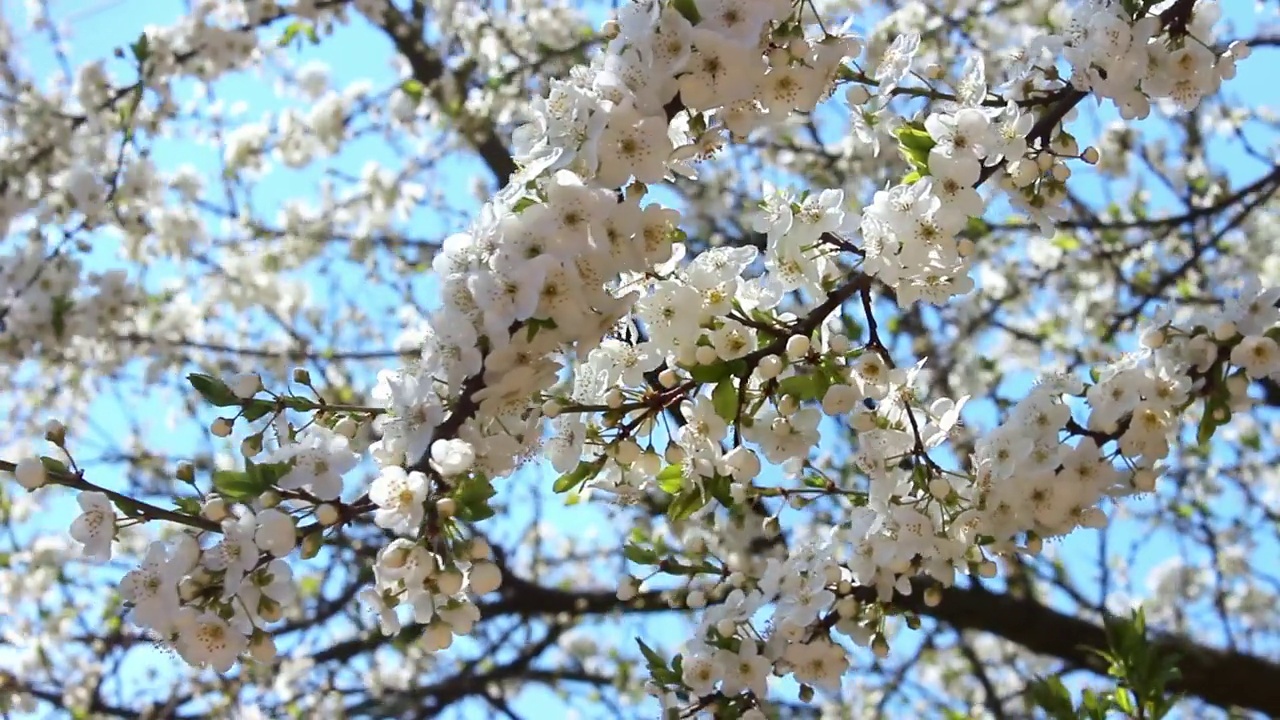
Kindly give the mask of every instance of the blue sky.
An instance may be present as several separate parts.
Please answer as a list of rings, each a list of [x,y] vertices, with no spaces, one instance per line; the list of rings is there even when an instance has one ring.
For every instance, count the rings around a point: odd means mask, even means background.
[[[135,39],[145,24],[166,25],[181,14],[182,3],[171,0],[126,0],[76,4],[65,0],[52,3],[57,16],[69,21],[75,34],[68,49],[73,63],[110,56],[112,49]],[[297,64],[316,59],[328,65],[337,88],[360,79],[373,79],[377,90],[395,83],[387,62],[391,47],[379,34],[362,27],[345,27],[318,48],[305,45],[292,55]],[[110,448],[129,430],[124,403],[128,403],[128,413],[160,418],[169,411],[168,399],[158,398],[139,399],[106,398],[94,404],[92,412],[101,445]],[[1275,50],[1262,50],[1241,66],[1240,76],[1231,83],[1231,92],[1241,97],[1278,99],[1267,70],[1277,60]],[[250,116],[280,105],[270,82],[240,75],[219,84],[219,97],[243,99],[253,107]],[[316,179],[312,171],[275,174],[254,193],[254,204],[267,211],[298,192],[299,187],[314,188]],[[186,142],[161,140],[154,143],[154,156],[165,167],[188,162],[216,177],[217,158],[209,148],[197,148]],[[471,177],[490,177],[477,161],[455,160],[447,167],[448,177],[468,180],[447,183],[444,191],[454,206],[474,209],[478,204],[469,191]],[[349,146],[329,165],[356,174],[370,159],[395,165],[397,159],[385,145],[369,139]],[[595,510],[581,506],[544,516],[544,521],[586,532],[590,527],[603,535],[610,531],[605,515]],[[1097,534],[1078,532],[1060,544],[1062,556],[1083,571],[1097,554]],[[1257,163],[1220,139],[1220,157],[1233,180],[1248,180],[1261,172]],[[425,211],[412,219],[413,228],[430,228],[419,234],[440,238],[461,228],[457,219]],[[37,79],[54,67],[55,58],[47,51],[47,42],[32,38],[24,56]],[[398,301],[392,294],[361,287],[359,278],[353,276],[345,280],[349,293],[359,287],[367,301],[390,311]],[[208,447],[207,439],[193,435],[171,435],[166,445],[178,456]],[[1173,547],[1176,539],[1170,535],[1139,556],[1134,571],[1139,576],[1165,556],[1158,548]],[[103,267],[119,265],[113,241],[104,237],[93,251],[93,263]],[[65,528],[71,506],[64,502],[46,519],[48,528]],[[1228,3],[1228,17],[1246,24],[1252,16],[1245,3]],[[1096,125],[1088,115],[1074,126],[1084,145]],[[424,306],[432,304],[431,283],[423,280],[417,300]],[[109,486],[120,482],[110,469],[102,468],[94,479]],[[1122,532],[1112,537],[1123,544],[1138,539],[1136,527],[1129,537]],[[1266,548],[1272,559],[1264,565],[1276,570],[1276,548]],[[1115,117],[1114,113],[1104,108],[1096,117],[1105,122]],[[157,287],[165,278],[163,270],[151,276]],[[553,702],[547,697],[527,698],[534,703]],[[973,420],[989,425],[990,415]],[[1083,176],[1075,187],[1086,187]],[[1249,34],[1243,25],[1237,34]],[[1016,381],[1008,389],[1017,391]]]

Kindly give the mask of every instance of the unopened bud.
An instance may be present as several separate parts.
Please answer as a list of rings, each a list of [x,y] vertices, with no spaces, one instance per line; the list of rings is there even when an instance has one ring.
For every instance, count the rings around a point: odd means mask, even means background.
[[[605,394],[605,403],[609,408],[614,409],[621,407],[624,402],[625,398],[622,392],[617,388],[612,388]]]
[[[301,545],[300,556],[304,560],[314,558],[319,552],[323,544],[323,535],[319,532],[312,532],[304,537]]]
[[[311,386],[311,378],[308,370],[304,368],[295,368],[292,375],[294,382],[306,386]]]
[[[333,504],[327,503],[319,504],[315,509],[315,515],[317,522],[324,526],[331,526],[337,523],[340,518],[340,512]]]
[[[450,518],[456,515],[457,511],[457,502],[452,498],[440,498],[436,503],[436,509],[439,516],[443,518]]]
[[[65,443],[66,428],[62,423],[56,420],[50,420],[45,427],[45,438],[56,446],[63,447]]]
[[[219,497],[212,497],[204,503],[201,513],[204,517],[213,522],[218,523],[229,516],[229,510],[226,501]]]
[[[800,360],[806,356],[810,348],[811,344],[809,338],[803,335],[793,335],[786,341],[785,351],[788,358],[793,361]]]
[[[707,345],[701,345],[696,348],[695,355],[696,362],[700,365],[711,365],[718,361],[718,356],[714,347]]]
[[[334,426],[334,432],[348,439],[353,439],[359,430],[359,423],[350,417],[341,417]]]
[[[263,450],[263,442],[261,434],[254,434],[244,439],[240,446],[241,453],[244,457],[249,458],[256,456]]]

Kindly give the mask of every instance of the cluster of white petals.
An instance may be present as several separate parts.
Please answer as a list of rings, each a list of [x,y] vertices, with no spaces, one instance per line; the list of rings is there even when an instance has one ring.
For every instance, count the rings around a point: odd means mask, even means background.
[[[917,590],[920,579],[950,587],[961,574],[993,574],[998,556],[1039,550],[1040,540],[1105,525],[1111,500],[1151,490],[1190,407],[1203,407],[1210,434],[1247,395],[1249,381],[1280,377],[1278,292],[1251,286],[1225,307],[1163,321],[1143,335],[1144,348],[1083,377],[1049,374],[1007,412],[1001,425],[946,463],[967,397],[926,397],[928,361],[899,367],[877,331],[872,295],[939,306],[972,290],[975,247],[965,230],[989,208],[978,187],[998,173],[1004,194],[1048,231],[1062,214],[1069,160],[1097,161],[1056,130],[1055,106],[991,101],[981,56],[966,57],[956,94],[932,113],[892,124],[911,172],[857,209],[839,188],[801,194],[766,184],[751,219],[759,246],[714,247],[693,255],[681,230],[682,214],[650,198],[649,186],[697,176],[695,165],[724,146],[813,111],[842,84],[855,122],[905,84],[914,72],[920,34],[898,35],[864,76],[851,68],[864,43],[845,30],[808,26],[806,4],[783,0],[642,0],[624,5],[606,28],[607,46],[535,98],[513,140],[517,174],[485,204],[467,230],[449,237],[431,263],[443,300],[428,317],[414,362],[381,370],[372,394],[375,442],[361,443],[353,419],[290,425],[282,410],[324,413],[332,408],[268,392],[256,372],[192,379],[205,398],[241,414],[212,422],[215,437],[271,415],[241,446],[248,470],[215,472],[215,488],[189,517],[192,531],[152,545],[119,587],[134,623],[168,642],[188,662],[226,672],[243,656],[268,663],[276,656],[271,630],[298,600],[290,557],[315,558],[328,531],[364,514],[390,539],[376,551],[372,583],[359,594],[387,635],[417,622],[428,653],[447,648],[481,619],[476,598],[500,590],[503,578],[487,542],[461,533],[455,519],[481,519],[496,481],[541,456],[563,475],[564,487],[631,502],[669,496],[668,525],[697,563],[669,574],[687,576],[682,602],[701,611],[677,680],[649,688],[672,707],[681,693],[765,696],[773,674],[836,693],[850,661],[832,632],[885,652],[882,604]],[[1075,7],[1067,34],[1033,43],[1020,81],[1042,82],[1059,59],[1073,68],[1062,98],[1074,91],[1113,101],[1125,117],[1144,117],[1160,98],[1190,109],[1232,75],[1245,46],[1213,52],[1217,3],[1171,4],[1131,12],[1129,3],[1091,0]],[[0,365],[66,337],[102,337],[138,292],[121,273],[90,274],[38,241],[0,259]],[[229,172],[257,172],[270,157],[296,168],[339,150],[347,117],[364,93],[324,93],[318,80],[316,103],[278,119],[286,141],[268,149],[268,124],[243,126],[226,138],[223,157]],[[159,74],[198,51],[210,76],[253,63],[253,44],[243,32],[210,1],[181,25],[150,35],[149,63]],[[792,546],[788,557],[754,557],[744,548],[780,534],[777,515],[709,540],[693,526],[705,518],[730,528],[761,497],[804,503],[805,495],[834,498],[844,513],[830,534]],[[108,560],[119,529],[140,511],[117,496],[83,491],[70,533],[90,558]],[[813,460],[832,420],[853,430],[852,460],[866,482],[850,488],[813,475]],[[447,21],[490,73],[513,70],[481,18],[455,5]],[[568,12],[515,5],[556,50],[576,43]],[[177,255],[174,238],[200,234],[194,218],[155,210],[151,240]],[[83,488],[83,476],[25,459],[14,473],[30,491],[55,481]],[[422,195],[372,171],[367,184],[386,191],[385,218],[407,211]],[[58,181],[77,206],[93,206],[94,180],[69,167]],[[485,95],[465,100],[476,113],[512,112],[517,99]],[[366,485],[350,482],[366,455],[376,467]],[[277,289],[281,306],[298,307],[304,290]],[[851,327],[828,322],[847,306],[860,319]],[[408,117],[417,112],[399,93],[391,112]],[[312,222],[300,211],[285,214],[293,230]],[[80,102],[102,104],[86,78]],[[629,580],[618,592],[625,601],[639,591]]]

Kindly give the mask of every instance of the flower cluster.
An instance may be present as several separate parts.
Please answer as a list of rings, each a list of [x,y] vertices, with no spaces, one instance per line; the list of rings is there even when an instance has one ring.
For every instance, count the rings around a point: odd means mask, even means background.
[[[414,363],[380,372],[370,408],[347,408],[265,391],[260,375],[191,376],[192,385],[214,406],[239,409],[210,428],[226,438],[240,420],[265,423],[240,444],[248,469],[214,473],[214,492],[184,517],[195,532],[153,546],[120,586],[135,623],[167,639],[188,662],[228,670],[242,655],[269,662],[276,652],[269,630],[297,598],[289,556],[315,557],[327,531],[365,515],[394,538],[377,551],[373,585],[360,594],[389,634],[407,620],[426,625],[425,648],[443,650],[480,620],[475,597],[499,590],[503,577],[485,541],[462,536],[456,520],[483,520],[497,479],[542,453],[560,473],[555,490],[588,489],[631,501],[662,498],[689,565],[636,545],[628,559],[687,579],[682,601],[703,611],[681,666],[651,688],[668,703],[718,693],[764,700],[769,675],[790,675],[805,686],[837,691],[849,662],[833,631],[884,653],[883,606],[923,576],[949,586],[959,573],[993,574],[995,555],[1036,550],[1040,539],[1104,524],[1106,499],[1150,490],[1187,409],[1203,401],[1208,435],[1246,398],[1249,380],[1280,376],[1275,293],[1252,288],[1218,314],[1164,322],[1144,337],[1145,349],[1099,370],[1095,378],[1047,377],[955,468],[935,458],[949,444],[967,397],[924,397],[926,364],[898,366],[878,331],[873,294],[887,289],[904,308],[919,300],[939,304],[969,291],[972,244],[962,232],[986,207],[977,187],[1000,166],[1016,203],[1048,226],[1065,194],[1066,159],[1091,157],[1039,121],[1032,106],[989,101],[982,59],[970,58],[948,106],[892,130],[912,171],[856,212],[841,189],[801,195],[768,185],[753,220],[764,247],[716,247],[688,259],[678,212],[646,198],[649,185],[694,172],[691,163],[758,129],[813,110],[839,82],[857,76],[844,63],[862,50],[851,34],[805,28],[803,5],[784,0],[644,0],[627,5],[606,29],[608,47],[533,103],[531,121],[516,132],[517,172],[465,232],[449,237],[431,264],[443,291]],[[1132,18],[1119,3],[1089,3],[1067,39],[1036,46],[1073,64],[1075,86],[1130,108],[1159,96],[1187,104],[1215,87],[1242,49],[1216,58],[1188,50],[1191,38],[1211,39],[1212,5]],[[70,299],[74,277],[46,264],[39,294],[17,296],[7,291],[23,273],[0,265],[8,321],[28,338],[112,306]],[[812,498],[830,499],[843,513],[831,534],[805,540],[785,558],[757,556],[744,548],[778,539],[781,520],[758,509],[771,497],[799,507]],[[82,492],[71,534],[91,557],[108,558],[117,529],[153,511],[96,489]],[[819,476],[811,459],[827,418],[852,428],[856,487]],[[333,149],[351,97],[328,97],[313,109],[308,140],[278,150],[287,165]],[[908,83],[921,38],[907,33],[890,44],[870,77],[881,100]],[[372,419],[374,478],[353,501],[345,480],[361,463],[357,421]],[[229,165],[250,169],[263,159],[265,130],[251,126],[227,142]],[[15,468],[19,482],[33,490],[52,480],[84,489],[84,477],[28,460]],[[700,537],[689,521],[728,515],[743,526],[742,534]],[[183,38],[165,37],[151,60],[172,63]],[[835,327],[830,321],[847,305],[862,305],[858,325]],[[845,94],[854,107],[872,101],[864,82]],[[302,430],[290,424],[285,411],[316,414]],[[226,65],[242,62],[237,43],[228,43]],[[783,468],[781,485],[765,482],[770,465]]]
[[[1074,6],[1065,35],[1045,38],[1042,47],[1054,55],[1060,54],[1072,67],[1071,86],[1094,93],[1098,99],[1112,99],[1124,119],[1144,118],[1150,113],[1151,101],[1169,97],[1185,110],[1195,109],[1203,98],[1217,91],[1222,81],[1235,76],[1235,62],[1249,56],[1248,46],[1236,42],[1219,54],[1214,51],[1215,29],[1222,8],[1214,1],[1201,1],[1184,10],[1185,3],[1163,3],[1149,10],[1143,4],[1136,12],[1130,4],[1109,0],[1090,0]]]
[[[15,364],[20,360],[51,352],[68,338],[84,338],[87,342],[109,339],[112,330],[123,324],[124,308],[136,302],[141,292],[129,280],[125,271],[84,272],[80,261],[59,247],[50,248],[38,234],[32,234],[31,241],[17,253],[0,256],[0,364]]]

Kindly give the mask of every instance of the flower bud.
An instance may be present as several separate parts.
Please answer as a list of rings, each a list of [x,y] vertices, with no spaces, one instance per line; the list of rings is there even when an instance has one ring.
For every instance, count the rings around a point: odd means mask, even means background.
[[[845,98],[850,106],[855,107],[863,105],[871,99],[871,93],[865,86],[858,84],[854,84],[846,91]]]
[[[659,455],[651,451],[645,451],[637,460],[634,466],[643,476],[650,477],[655,476],[661,470],[662,459]]]
[[[640,448],[632,439],[628,438],[623,440],[613,447],[615,460],[620,464],[630,466],[639,458],[641,452]]]
[[[29,458],[22,459],[17,463],[13,473],[18,483],[28,490],[32,491],[46,484],[48,479],[46,468],[39,458]]]
[[[502,573],[495,563],[485,561],[481,561],[473,564],[468,572],[468,582],[471,592],[477,595],[484,595],[497,590],[502,584]]]
[[[240,449],[241,455],[249,459],[256,456],[263,450],[263,440],[261,434],[255,434],[247,437],[241,442]]]
[[[65,443],[66,428],[62,423],[56,420],[50,420],[45,426],[45,436],[46,440],[59,447],[63,447]]]
[[[799,402],[793,395],[785,395],[777,402],[778,411],[781,416],[778,420],[781,420],[795,413],[799,408]]]
[[[637,596],[637,586],[634,579],[630,577],[625,577],[619,584],[616,594],[616,596],[620,602],[628,602]]]
[[[226,382],[227,386],[236,397],[242,400],[247,400],[253,398],[263,387],[260,376],[254,373],[242,373],[231,376]]]
[[[790,360],[795,361],[803,359],[809,351],[811,344],[809,338],[803,335],[793,335],[786,341],[786,355]]]
[[[423,642],[430,651],[437,651],[444,650],[451,646],[453,639],[453,635],[452,630],[448,623],[441,622],[434,622],[428,625],[423,635]]]
[[[769,380],[777,377],[783,368],[783,362],[778,356],[772,354],[762,357],[757,366],[757,373],[762,380]]]
[[[293,370],[292,377],[294,382],[306,386],[311,386],[311,378],[308,370],[304,368],[296,368]]]
[[[210,432],[216,437],[223,438],[227,437],[232,433],[233,427],[233,421],[226,418],[219,417],[214,420],[210,427]]]
[[[332,503],[324,503],[319,505],[315,509],[315,515],[317,522],[326,527],[336,524],[340,519],[340,512]]]
[[[359,423],[355,420],[349,417],[341,417],[333,427],[335,433],[348,439],[353,439],[359,430]]]
[[[438,515],[442,518],[450,518],[455,516],[457,512],[457,503],[455,499],[446,497],[447,498],[440,498],[436,503],[436,508]]]
[[[276,622],[283,618],[283,609],[280,604],[269,598],[264,597],[259,600],[258,614],[265,622]]]
[[[260,630],[255,630],[249,645],[249,654],[251,658],[257,662],[264,664],[269,664],[273,662],[276,657],[277,649],[273,638],[268,634]]]
[[[185,602],[190,602],[200,595],[203,587],[195,578],[187,577],[181,580],[178,585],[178,591],[180,599]]]
[[[712,365],[719,359],[714,347],[707,345],[699,345],[695,352],[695,358],[698,365]]]
[[[301,547],[300,557],[305,560],[314,558],[319,552],[323,544],[323,535],[319,532],[313,532],[304,537]]]
[[[206,518],[212,522],[219,523],[228,517],[230,513],[226,502],[223,498],[214,496],[205,501],[201,510],[201,514]]]
[[[440,573],[435,579],[436,584],[440,593],[447,596],[452,596],[458,594],[462,589],[464,581],[463,575],[455,569],[451,568]]]
[[[280,494],[274,490],[268,489],[261,494],[258,499],[262,508],[267,509],[277,507],[282,501]]]

